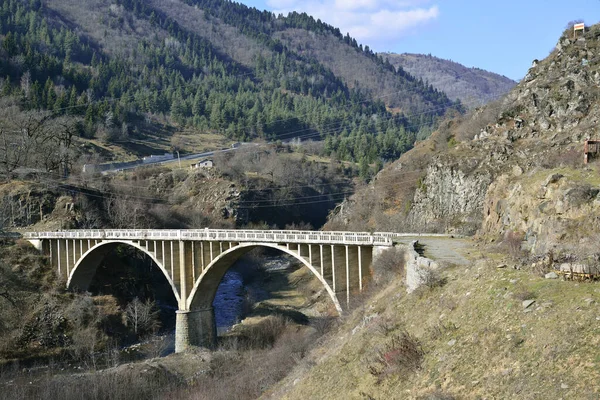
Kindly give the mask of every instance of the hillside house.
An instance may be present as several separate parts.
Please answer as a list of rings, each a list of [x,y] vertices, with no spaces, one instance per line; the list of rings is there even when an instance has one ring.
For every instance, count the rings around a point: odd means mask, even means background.
[[[209,159],[205,160],[203,160],[191,165],[190,168],[193,169],[209,169],[213,168],[214,164],[213,160]]]

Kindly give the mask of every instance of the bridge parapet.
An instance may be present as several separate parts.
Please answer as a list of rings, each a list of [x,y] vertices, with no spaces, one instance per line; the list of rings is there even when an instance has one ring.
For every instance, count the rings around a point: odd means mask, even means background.
[[[199,241],[216,241],[286,243],[360,245],[393,246],[393,237],[389,234],[383,234],[363,232],[306,231],[266,230],[234,230],[200,229],[198,230],[81,230],[46,232],[28,232],[23,235],[25,239],[70,239],[131,240],[176,240]]]

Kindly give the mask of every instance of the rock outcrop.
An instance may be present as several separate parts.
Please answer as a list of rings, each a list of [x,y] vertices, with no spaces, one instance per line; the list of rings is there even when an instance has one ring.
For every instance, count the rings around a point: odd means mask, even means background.
[[[437,162],[429,167],[425,178],[419,186],[414,198],[414,205],[409,214],[409,220],[412,225],[459,233],[472,234],[478,229],[486,190],[492,179],[491,174],[486,172],[475,174],[463,171],[458,165],[448,166]],[[461,219],[454,221],[448,220],[447,216],[455,216]]]

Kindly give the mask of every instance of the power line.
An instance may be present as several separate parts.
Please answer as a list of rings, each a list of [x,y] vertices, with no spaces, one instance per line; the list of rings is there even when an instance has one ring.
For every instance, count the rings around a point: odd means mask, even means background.
[[[237,208],[249,209],[262,208],[288,207],[302,205],[317,204],[327,202],[335,202],[340,201],[346,198],[348,194],[352,194],[355,192],[338,192],[340,193],[317,195],[319,196],[308,196],[305,198],[297,198],[292,201],[281,200],[281,203],[275,204],[262,204],[261,201],[248,201],[249,205],[240,205],[236,203]],[[136,196],[128,196],[120,198],[120,200],[128,202],[133,202],[137,200],[155,200],[157,204],[165,204],[164,199]],[[49,188],[80,190],[90,190],[86,188],[80,188],[73,185],[66,187],[66,185],[58,184],[51,184],[47,183],[45,186]],[[332,198],[318,200],[296,201],[323,196],[332,196]],[[106,197],[102,195],[98,195],[90,193],[81,193],[87,196],[104,199],[106,199]],[[416,178],[403,181],[395,182],[397,184],[408,183],[412,183],[416,181]],[[214,204],[214,202],[200,202],[204,204]]]
[[[418,87],[410,90],[400,90],[376,96],[372,96],[358,102],[348,104],[343,111],[348,111],[353,107],[384,98],[399,94],[407,95],[421,91]],[[106,97],[101,100],[95,100],[86,102],[86,103],[49,110],[53,113],[70,109],[88,106],[91,104],[97,104],[106,101],[110,103],[117,101],[117,99],[109,98]],[[308,112],[304,114],[296,115],[292,117],[279,119],[265,123],[266,126],[281,122],[284,122],[299,118],[308,116],[312,114],[312,112]],[[446,78],[448,81],[469,75],[476,75],[473,71],[468,70],[466,73]],[[173,88],[168,87],[154,89],[154,92],[160,93]],[[195,82],[193,80],[184,83],[187,85],[199,85],[203,82]],[[428,113],[427,112],[410,115],[411,114],[401,114],[400,117],[405,116],[403,117],[409,118],[412,116]],[[449,104],[436,109],[438,110],[451,108],[456,105]],[[252,73],[246,73],[244,74],[234,75],[235,78],[254,74]],[[242,129],[256,126],[249,124],[242,127]],[[313,128],[307,128],[302,131],[304,131]],[[138,90],[142,90],[145,88],[138,88]],[[445,81],[442,81],[437,83],[440,84]],[[346,119],[345,117],[342,121]]]
[[[330,135],[334,133],[338,133],[347,128],[343,127],[339,127],[335,128],[331,128],[330,130],[312,132],[305,135],[301,135],[293,137],[295,139],[297,138],[304,139],[320,137],[324,135]],[[450,106],[446,106],[410,115],[409,117],[432,113],[439,110],[447,110],[453,107]],[[430,126],[430,123],[422,123],[418,124],[415,124],[403,126],[406,128],[413,128],[413,130],[424,126]],[[381,121],[385,122],[392,118],[395,118],[395,116],[388,116],[386,117],[382,117]],[[505,95],[500,95],[495,99],[498,99]],[[337,123],[327,124],[330,125],[337,125]],[[381,131],[376,131],[376,133],[381,133]]]
[[[257,208],[288,207],[298,205],[305,205],[344,200],[350,194],[354,194],[354,191],[340,192],[328,193],[310,196],[296,197],[293,201],[279,200],[267,200],[263,199],[238,203],[238,208],[246,208],[250,209]],[[122,200],[127,201],[137,201],[135,200],[151,201],[159,203],[165,203],[165,200],[161,198],[144,196],[126,195],[127,197]],[[411,171],[401,171],[389,173],[386,176],[395,175],[409,175],[414,173],[421,174],[424,172],[420,170],[415,170]],[[417,182],[416,178],[394,182],[395,184],[410,183]],[[106,199],[105,195],[96,195],[88,193],[84,195]],[[113,195],[123,195],[120,193],[106,191],[106,193]],[[57,188],[66,186],[59,184],[57,185],[47,185]],[[214,204],[213,202],[203,201],[202,204]],[[79,190],[90,190],[87,188],[75,187]],[[329,198],[316,200],[314,199],[327,196]],[[303,185],[295,187],[308,187],[312,185]],[[501,108],[503,105],[498,105],[493,109]],[[287,187],[282,187],[279,189],[284,189]],[[290,186],[289,188],[294,188],[294,186]]]
[[[331,183],[327,183],[307,185],[285,186],[272,187],[263,189],[253,189],[255,188],[242,189],[245,191],[254,191],[258,192],[275,191],[279,191],[289,189],[305,188],[309,187],[314,188],[318,187],[333,186],[341,184],[343,182],[335,182]],[[146,186],[136,185],[126,183],[120,184],[116,184],[114,181],[109,184],[114,187],[139,188],[146,188]],[[104,181],[101,177],[93,179],[85,179],[79,178],[79,182],[84,184],[88,182],[93,182]],[[176,191],[176,188],[163,190],[169,193]],[[500,108],[501,104],[493,108]],[[54,174],[55,176],[60,177],[59,174]],[[158,198],[150,198],[155,200]],[[415,172],[414,170],[409,172]]]

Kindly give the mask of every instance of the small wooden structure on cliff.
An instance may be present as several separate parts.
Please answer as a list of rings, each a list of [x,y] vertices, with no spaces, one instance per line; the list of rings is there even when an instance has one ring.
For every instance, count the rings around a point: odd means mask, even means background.
[[[594,139],[590,139],[585,141],[584,148],[584,164],[588,164],[591,159],[595,157],[597,157],[598,153],[600,153],[600,140]]]

